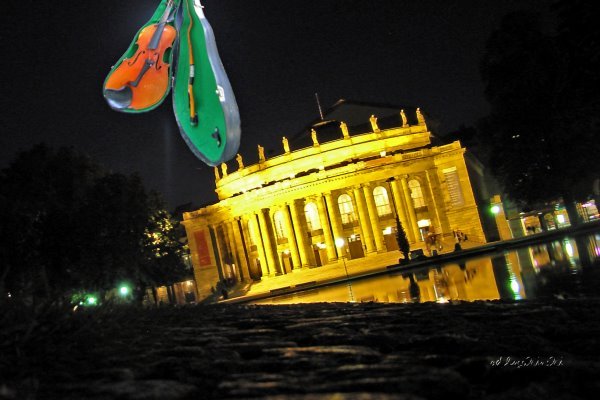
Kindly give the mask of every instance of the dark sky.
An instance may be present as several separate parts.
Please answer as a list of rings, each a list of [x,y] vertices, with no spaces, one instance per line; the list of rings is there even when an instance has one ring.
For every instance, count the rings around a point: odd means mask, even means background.
[[[546,9],[551,0],[466,0],[453,2],[445,0],[394,1],[382,0],[204,0],[205,12],[214,29],[220,54],[235,92],[242,120],[241,153],[248,164],[257,159],[256,147],[259,143],[268,148],[283,136],[292,136],[318,116],[314,93],[318,91],[323,106],[328,107],[341,98],[359,101],[419,106],[442,122],[441,133],[455,130],[461,124],[471,125],[487,112],[478,67],[486,39],[506,12],[523,8]],[[139,172],[147,186],[160,191],[170,208],[190,201],[198,205],[216,200],[213,170],[193,156],[182,139],[175,122],[170,98],[157,109],[142,115],[121,114],[109,109],[102,96],[102,83],[110,68],[122,55],[140,26],[151,17],[159,0],[3,0],[1,16],[2,70],[0,125],[0,167],[5,167],[17,152],[41,142],[54,146],[73,146],[115,172]]]

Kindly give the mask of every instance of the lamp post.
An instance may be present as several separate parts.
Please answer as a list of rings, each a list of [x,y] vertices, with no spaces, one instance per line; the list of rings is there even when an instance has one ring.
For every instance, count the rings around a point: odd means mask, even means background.
[[[399,259],[399,264],[408,263],[409,259],[410,245],[407,238],[402,225],[399,219],[398,212],[395,201],[393,191],[391,187],[391,182],[395,181],[395,177],[390,177],[385,181],[390,184],[390,192],[392,203],[394,210],[396,226],[396,240],[400,251],[403,255],[405,259]]]
[[[342,258],[348,285],[350,302],[354,302],[354,298],[351,283],[349,279],[349,276],[347,268],[345,261],[345,255],[343,251],[343,248],[345,244],[345,242],[343,238],[336,238],[335,240],[335,244],[336,246],[342,254]]]
[[[491,199],[489,209],[495,221],[499,236],[500,240],[508,240],[513,238],[512,232],[508,223],[505,213],[501,197],[498,195],[494,195]]]

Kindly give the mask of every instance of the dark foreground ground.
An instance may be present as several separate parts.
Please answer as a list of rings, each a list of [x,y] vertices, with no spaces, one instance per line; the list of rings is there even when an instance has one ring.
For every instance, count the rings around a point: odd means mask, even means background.
[[[48,312],[40,313],[33,324],[27,317],[7,311],[0,318],[0,399],[224,399],[237,398],[286,399],[479,399],[571,399],[596,398],[600,390],[600,299],[558,300],[515,303],[484,302],[445,304],[313,304],[293,306],[259,306],[223,305],[147,310],[97,310],[65,317]]]

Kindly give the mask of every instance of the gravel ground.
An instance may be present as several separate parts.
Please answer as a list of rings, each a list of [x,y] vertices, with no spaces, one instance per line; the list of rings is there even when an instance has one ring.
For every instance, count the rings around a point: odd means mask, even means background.
[[[452,398],[473,399],[584,399],[600,392],[600,298],[549,301],[399,304],[360,303],[356,304],[328,303],[281,306],[220,305],[155,309],[97,309],[66,316],[52,312],[42,312],[34,320],[9,309],[0,320],[4,325],[0,330],[0,399],[231,399],[248,398],[271,399],[426,399]]]

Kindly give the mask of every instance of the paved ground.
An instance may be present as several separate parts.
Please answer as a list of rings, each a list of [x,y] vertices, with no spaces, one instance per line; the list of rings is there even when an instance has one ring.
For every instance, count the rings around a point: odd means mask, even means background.
[[[265,306],[219,305],[147,310],[99,310],[66,316],[51,312],[39,313],[33,321],[15,310],[2,310],[0,335],[0,399],[374,399],[433,399],[448,398],[471,399],[593,399],[600,389],[600,298],[511,303],[495,302],[436,304],[321,303],[296,306]]]

